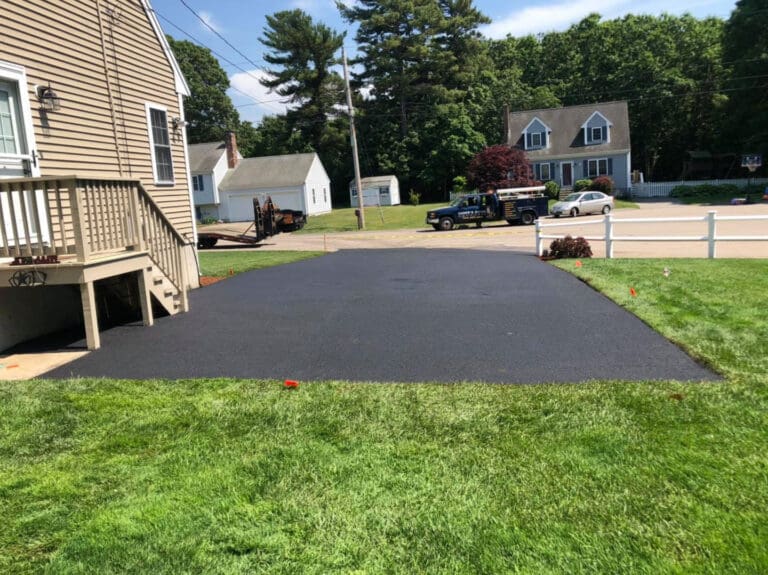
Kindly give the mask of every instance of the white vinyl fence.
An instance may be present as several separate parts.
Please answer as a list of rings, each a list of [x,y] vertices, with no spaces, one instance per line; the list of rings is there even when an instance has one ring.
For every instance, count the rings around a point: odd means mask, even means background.
[[[669,197],[673,189],[678,186],[719,185],[734,185],[740,187],[744,187],[748,185],[761,185],[768,184],[768,178],[744,178],[746,179],[708,180],[684,181],[652,182],[638,183],[631,184],[631,198],[642,198]]]
[[[536,255],[542,255],[544,248],[544,240],[564,238],[566,234],[546,234],[541,232],[546,229],[591,225],[603,225],[603,235],[597,236],[582,236],[589,241],[605,241],[605,258],[613,258],[613,246],[615,242],[660,242],[695,241],[708,242],[708,258],[716,258],[716,242],[731,241],[768,241],[768,235],[756,236],[723,236],[716,233],[717,222],[730,221],[768,221],[768,215],[734,216],[717,216],[717,211],[709,211],[706,216],[667,218],[648,218],[614,219],[612,214],[606,214],[603,219],[562,223],[544,223],[540,220],[536,220]],[[618,236],[614,234],[614,225],[621,224],[668,223],[673,225],[683,222],[701,222],[707,224],[707,233],[702,235],[635,236]]]

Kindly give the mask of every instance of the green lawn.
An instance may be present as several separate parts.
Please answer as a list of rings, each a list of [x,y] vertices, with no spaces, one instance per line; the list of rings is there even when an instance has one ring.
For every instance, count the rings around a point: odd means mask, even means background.
[[[236,274],[251,270],[260,269],[307,259],[323,255],[323,252],[303,251],[266,251],[262,252],[248,251],[225,251],[199,251],[200,271],[201,275],[219,277]]]
[[[434,208],[446,206],[448,202],[443,203],[417,205],[405,205],[364,208],[365,229],[373,231],[380,230],[391,230],[421,228],[426,226],[425,221],[427,211]],[[309,217],[305,227],[297,233],[328,233],[358,230],[355,208],[342,208],[333,210],[330,214],[326,214]]]
[[[718,369],[728,379],[712,383],[600,381],[577,385],[373,385],[336,382],[302,382],[297,391],[284,391],[279,381],[250,380],[134,381],[92,380],[4,382],[0,397],[0,572],[101,573],[686,573],[768,573],[768,353],[767,279],[764,260],[583,260],[579,270],[571,260],[556,263],[594,285]]]

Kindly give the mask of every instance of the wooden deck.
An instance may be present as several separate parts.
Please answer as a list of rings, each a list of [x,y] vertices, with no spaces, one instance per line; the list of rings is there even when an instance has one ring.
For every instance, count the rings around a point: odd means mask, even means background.
[[[0,180],[0,285],[5,289],[25,289],[68,284],[79,284],[88,349],[97,349],[100,343],[94,293],[94,282],[110,277],[132,274],[138,284],[144,325],[153,324],[151,298],[152,294],[171,314],[188,310],[187,279],[183,251],[187,242],[177,232],[137,180],[69,177]]]

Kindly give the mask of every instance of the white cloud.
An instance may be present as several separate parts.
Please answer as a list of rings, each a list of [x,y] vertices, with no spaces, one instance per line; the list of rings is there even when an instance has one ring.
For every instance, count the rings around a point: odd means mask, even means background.
[[[503,38],[509,35],[518,36],[564,30],[574,23],[579,21],[591,13],[596,12],[602,14],[613,12],[622,5],[627,4],[629,0],[591,0],[587,2],[565,2],[561,3],[528,7],[490,24],[481,29],[483,34],[491,38]]]
[[[266,71],[258,70],[251,70],[247,73],[235,73],[230,78],[230,85],[237,90],[231,90],[230,95],[240,114],[242,119],[256,123],[265,115],[273,115],[285,113],[289,106],[281,102],[279,96],[275,93],[270,93],[268,88],[262,86],[258,80],[267,77]],[[250,98],[243,94],[247,94]]]
[[[691,13],[695,16],[701,17],[713,15],[727,18],[733,6],[732,0],[687,0],[678,4],[670,4],[668,0],[582,0],[577,2],[560,2],[527,7],[481,28],[481,32],[488,37],[498,39],[510,35],[518,37],[533,34],[561,31],[578,22],[591,13],[599,13],[605,20],[621,17],[629,13],[658,15],[664,12],[674,14]]]
[[[215,22],[212,15],[208,12],[204,11],[199,11],[199,17],[205,24],[203,28],[206,32],[210,32],[211,29],[219,33],[223,32],[223,28]]]

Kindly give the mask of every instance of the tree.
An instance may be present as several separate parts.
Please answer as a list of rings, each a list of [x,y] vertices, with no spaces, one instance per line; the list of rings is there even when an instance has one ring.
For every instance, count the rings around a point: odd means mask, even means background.
[[[287,113],[288,122],[297,128],[316,151],[320,150],[327,121],[336,115],[336,107],[343,102],[343,82],[339,75],[331,69],[338,61],[336,54],[342,46],[344,34],[339,34],[322,24],[315,24],[310,16],[300,9],[274,13],[266,17],[267,23],[261,42],[272,50],[263,57],[270,64],[281,68],[269,70],[270,78],[261,80],[262,84],[278,93],[296,106]]]
[[[754,152],[762,152],[765,157],[768,153],[768,39],[765,32],[768,26],[768,11],[764,0],[739,0],[735,8],[725,26],[723,44],[723,58],[729,68],[728,81],[730,100],[727,110],[727,122],[732,129],[728,131],[732,141],[739,151],[747,153]]]
[[[209,49],[199,46],[187,41],[178,41],[168,36],[169,43],[192,93],[185,101],[185,116],[188,123],[187,134],[190,143],[198,143],[223,141],[227,131],[233,130],[237,132],[240,127],[239,115],[226,92],[230,85],[227,75]]]
[[[484,149],[473,157],[469,164],[467,173],[469,185],[482,191],[490,186],[494,189],[516,187],[524,187],[534,185],[533,171],[525,153],[521,150],[504,145],[496,145]]]

